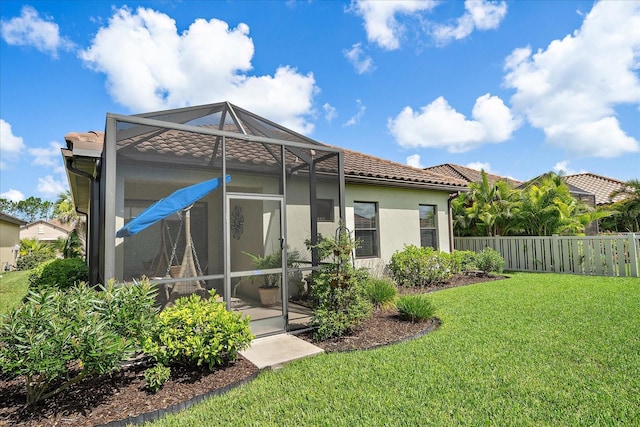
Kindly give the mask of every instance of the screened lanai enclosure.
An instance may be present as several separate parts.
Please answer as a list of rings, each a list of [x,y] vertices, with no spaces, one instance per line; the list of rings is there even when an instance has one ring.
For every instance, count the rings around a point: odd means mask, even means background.
[[[103,149],[90,210],[99,213],[99,220],[90,214],[89,252],[91,269],[97,269],[99,280],[114,278],[125,281],[147,276],[160,287],[159,304],[165,306],[180,297],[194,293],[207,297],[212,289],[232,309],[251,316],[253,333],[260,335],[304,327],[311,312],[300,303],[308,289],[307,276],[320,264],[314,251],[309,249],[319,235],[333,236],[344,215],[344,181],[341,150],[315,141],[231,104],[221,103],[129,116],[108,114]]]

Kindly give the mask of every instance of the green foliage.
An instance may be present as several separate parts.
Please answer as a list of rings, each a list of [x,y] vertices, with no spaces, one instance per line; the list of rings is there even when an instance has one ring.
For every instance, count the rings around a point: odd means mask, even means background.
[[[85,261],[80,258],[71,258],[67,259],[58,259],[45,263],[35,269],[29,278],[30,286],[31,290],[37,290],[48,287],[56,287],[60,289],[66,289],[79,282],[87,281],[88,277],[88,268]]]
[[[242,253],[250,257],[252,261],[253,265],[256,270],[264,270],[278,268],[282,267],[282,252],[279,250],[271,254],[262,256],[243,251]],[[265,283],[264,281],[263,287],[277,287],[279,283],[280,274],[269,274],[264,276]],[[287,247],[287,267],[293,267],[300,258],[300,253],[296,250],[289,250]]]
[[[15,307],[21,304],[28,292],[28,277],[29,272],[25,271],[13,271],[11,272],[5,272],[0,275],[0,315],[7,313]]]
[[[99,295],[104,302],[104,314],[111,329],[121,336],[131,339],[139,350],[142,346],[144,340],[154,325],[158,310],[155,306],[157,287],[150,283],[148,279],[144,278],[142,280],[124,284],[118,284],[112,281],[105,286],[100,287],[101,291]]]
[[[375,306],[381,308],[389,308],[393,307],[398,292],[396,287],[390,280],[381,278],[369,278],[365,283],[366,294],[370,302]]]
[[[0,211],[21,219],[29,223],[41,219],[47,220],[51,218],[51,214],[53,207],[53,202],[45,201],[38,197],[31,196],[23,200],[15,202],[4,198],[0,198]]]
[[[503,258],[500,253],[491,248],[487,247],[480,252],[476,254],[475,260],[476,266],[479,270],[487,274],[491,272],[501,273],[503,270],[505,262]]]
[[[39,241],[35,239],[22,239],[20,242],[19,257],[16,262],[16,268],[19,270],[30,270],[36,267],[41,263],[45,261],[55,259],[56,255],[55,247],[48,242]]]
[[[322,270],[313,276],[313,281],[310,292],[313,305],[313,313],[311,324],[316,328],[314,332],[314,339],[321,340],[344,335],[360,325],[362,321],[370,316],[372,307],[367,297],[363,278],[367,278],[367,273],[353,268],[351,261],[351,255],[356,245],[347,229],[342,226],[339,230],[337,239],[322,239],[322,254],[330,249],[336,263],[326,265]]]
[[[30,291],[25,303],[16,307],[0,319],[0,373],[11,377],[24,376],[27,390],[27,403],[31,404],[51,396],[90,375],[107,373],[115,369],[117,364],[128,357],[132,349],[132,341],[120,335],[110,327],[109,317],[106,313],[106,305],[99,292],[80,284],[63,291],[45,288],[39,292]],[[58,386],[52,389],[54,382]]]
[[[405,246],[404,251],[399,251],[393,254],[389,266],[393,278],[400,286],[429,286],[445,280],[451,277],[452,272],[449,254],[437,251],[429,247],[418,247],[414,245]]]
[[[144,372],[145,387],[154,393],[156,393],[169,379],[171,375],[171,368],[159,363],[149,368]]]
[[[400,316],[413,322],[425,321],[433,317],[436,309],[432,303],[431,298],[426,294],[414,294],[412,295],[404,295],[399,297],[396,303],[396,306]]]
[[[467,271],[471,271],[477,269],[476,262],[476,253],[472,251],[464,250],[466,251],[456,250],[450,254],[451,265],[452,273],[457,274]]]
[[[227,310],[224,303],[216,301],[216,295],[212,295],[207,301],[195,294],[177,299],[175,304],[161,312],[150,336],[146,338],[144,345],[144,351],[160,363],[167,365],[174,363],[196,366],[206,366],[210,369],[236,359],[239,351],[246,349],[254,338],[250,331],[248,317],[243,318],[241,313],[235,313]]]

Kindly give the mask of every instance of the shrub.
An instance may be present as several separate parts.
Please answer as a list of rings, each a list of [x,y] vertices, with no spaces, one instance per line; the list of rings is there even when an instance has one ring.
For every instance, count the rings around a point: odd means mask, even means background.
[[[428,286],[446,280],[451,277],[451,262],[448,254],[437,251],[429,247],[417,247],[413,244],[405,247],[403,251],[399,251],[393,254],[389,266],[392,276],[397,283],[403,286]]]
[[[396,306],[400,315],[400,316],[413,322],[428,320],[433,317],[435,313],[435,309],[428,295],[422,294],[414,294],[412,295],[404,295],[397,299]]]
[[[117,365],[131,354],[132,342],[111,329],[105,311],[105,304],[101,297],[100,293],[83,285],[63,291],[48,288],[38,292],[31,291],[26,298],[26,302],[0,318],[0,372],[10,377],[24,376],[26,381],[27,401],[29,405],[58,393],[90,375],[107,373],[115,369]]]
[[[476,262],[476,253],[472,251],[462,251],[456,250],[450,254],[451,264],[452,273],[457,274],[462,272],[475,270],[477,269]]]
[[[242,313],[235,313],[227,310],[224,303],[216,301],[217,295],[213,295],[207,300],[203,300],[198,294],[193,294],[187,297],[178,298],[173,306],[167,308],[159,314],[156,324],[150,336],[145,339],[144,351],[160,363],[167,365],[175,363],[193,366],[200,366],[205,365],[210,369],[236,359],[239,351],[246,349],[254,338],[250,331],[248,317],[242,318]]]
[[[132,340],[140,350],[145,338],[154,325],[158,310],[155,306],[157,287],[150,283],[148,279],[144,278],[142,280],[124,284],[118,284],[112,281],[105,286],[100,286],[100,295],[105,304],[104,313],[111,329],[122,336]]]
[[[387,279],[377,278],[370,278],[365,283],[366,294],[370,302],[375,306],[381,308],[389,308],[394,307],[394,303],[397,296],[397,287]]]
[[[55,258],[55,254],[52,252],[36,252],[28,254],[19,257],[16,262],[16,269],[21,271],[30,270],[37,267],[40,264],[47,261],[53,261]]]
[[[87,281],[88,277],[88,269],[84,260],[80,258],[71,258],[67,259],[57,259],[46,263],[40,267],[35,269],[29,277],[30,289],[37,290],[48,287],[56,287],[60,289],[66,289],[79,282]]]
[[[487,247],[480,252],[476,254],[476,267],[480,270],[485,274],[489,274],[491,272],[501,273],[503,270],[505,261],[504,260],[500,253],[491,248]]]
[[[364,319],[370,317],[372,307],[366,295],[366,290],[364,284],[369,275],[366,269],[355,270],[351,262],[353,251],[357,245],[346,228],[341,227],[335,239],[323,238],[321,244],[324,252],[331,250],[335,263],[324,266],[322,270],[313,276],[313,282],[310,290],[313,307],[313,312],[311,323],[315,328],[314,339],[318,341],[341,336],[359,326]]]
[[[316,329],[314,333],[314,339],[319,341],[334,337],[338,337],[350,332],[360,325],[362,321],[370,316],[372,307],[366,296],[365,288],[362,282],[358,281],[357,277],[353,276],[348,273],[337,274],[329,271],[323,271],[314,277],[311,293],[314,306],[311,323]]]
[[[145,370],[144,375],[145,384],[146,388],[155,393],[167,382],[171,375],[171,369],[163,364],[157,364],[152,367]]]

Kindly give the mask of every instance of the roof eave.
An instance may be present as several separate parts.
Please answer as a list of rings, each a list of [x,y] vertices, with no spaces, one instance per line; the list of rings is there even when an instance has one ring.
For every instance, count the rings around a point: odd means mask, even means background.
[[[405,188],[431,190],[451,192],[466,192],[470,190],[466,186],[438,183],[433,183],[410,181],[397,180],[393,179],[376,177],[365,177],[350,175],[345,175],[345,183],[364,184],[370,185],[385,186]]]

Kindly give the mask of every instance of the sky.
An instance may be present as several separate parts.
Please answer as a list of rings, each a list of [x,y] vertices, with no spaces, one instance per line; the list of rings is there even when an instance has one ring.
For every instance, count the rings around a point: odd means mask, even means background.
[[[176,1],[1,1],[0,6],[0,197],[16,201],[32,196],[54,201],[68,186],[60,152],[66,133],[104,130],[106,113],[131,114],[228,101],[321,142],[416,167],[453,163],[524,181],[550,171],[569,175],[588,172],[621,180],[640,179],[640,0],[580,1],[431,1]]]

